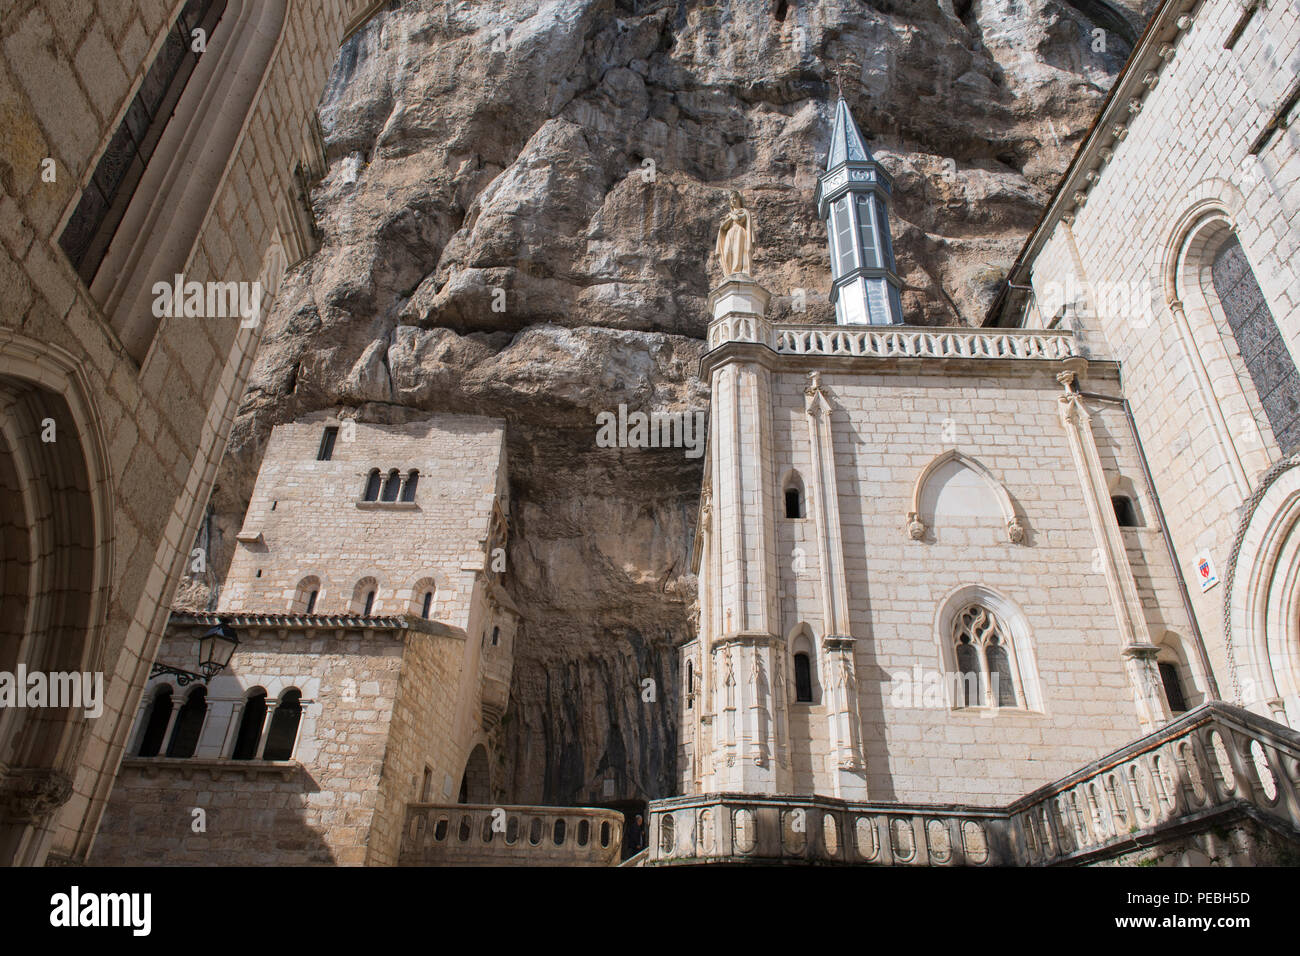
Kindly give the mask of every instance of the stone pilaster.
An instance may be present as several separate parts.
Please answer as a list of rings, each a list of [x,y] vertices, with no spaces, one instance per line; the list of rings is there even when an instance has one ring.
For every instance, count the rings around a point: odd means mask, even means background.
[[[769,453],[773,438],[770,373],[762,362],[751,359],[751,350],[739,350],[713,370],[709,473],[711,529],[708,654],[713,703],[712,786],[719,790],[774,793],[790,784],[784,678],[785,641],[780,637],[775,526],[778,496]],[[773,347],[773,330],[765,314],[770,294],[747,276],[731,276],[710,294],[709,346],[714,349],[737,344]]]
[[[1073,386],[1077,372],[1072,367],[1056,376],[1065,390],[1059,401],[1059,416],[1067,435],[1078,474],[1083,499],[1088,512],[1115,616],[1124,644],[1122,651],[1139,719],[1144,730],[1151,731],[1167,721],[1170,715],[1162,692],[1156,661],[1156,648],[1152,641],[1126,548],[1110,502],[1106,479],[1092,430],[1091,417]]]

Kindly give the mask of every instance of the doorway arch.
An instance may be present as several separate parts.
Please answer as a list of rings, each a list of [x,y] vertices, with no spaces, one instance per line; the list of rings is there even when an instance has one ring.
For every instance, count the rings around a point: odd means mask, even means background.
[[[491,791],[490,768],[487,751],[483,744],[479,744],[471,750],[462,777],[460,793],[458,802],[465,804],[485,804],[491,802]]]
[[[104,672],[105,626],[112,569],[111,535],[112,493],[103,434],[87,382],[73,356],[55,347],[0,329],[0,669],[14,674],[21,665],[29,672]],[[68,798],[89,724],[81,708],[0,708],[0,864],[33,865],[41,863],[57,811]]]

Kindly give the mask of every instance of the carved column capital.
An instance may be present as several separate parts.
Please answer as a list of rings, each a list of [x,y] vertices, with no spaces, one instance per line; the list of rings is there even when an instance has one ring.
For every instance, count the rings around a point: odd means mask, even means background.
[[[71,797],[73,786],[71,778],[55,769],[10,769],[0,781],[0,819],[36,824],[41,823],[62,806]]]

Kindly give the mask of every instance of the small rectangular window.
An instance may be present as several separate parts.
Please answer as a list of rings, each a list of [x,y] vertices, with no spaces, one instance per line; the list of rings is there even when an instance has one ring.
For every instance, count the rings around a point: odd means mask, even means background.
[[[308,599],[305,613],[310,614],[314,613],[315,606],[317,601],[318,591],[314,590],[310,592]]]
[[[331,461],[339,429],[337,426],[330,426],[325,428],[322,436],[317,459],[319,461]]]

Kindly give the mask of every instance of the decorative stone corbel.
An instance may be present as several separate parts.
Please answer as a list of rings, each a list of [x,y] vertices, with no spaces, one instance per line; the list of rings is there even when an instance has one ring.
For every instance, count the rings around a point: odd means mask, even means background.
[[[908,520],[907,531],[908,535],[911,540],[922,540],[926,530],[926,526],[916,511],[910,511],[907,516]]]
[[[1026,531],[1023,525],[1019,521],[1018,516],[1013,516],[1007,523],[1007,528],[1008,538],[1011,543],[1018,544],[1024,542],[1026,535]]]

